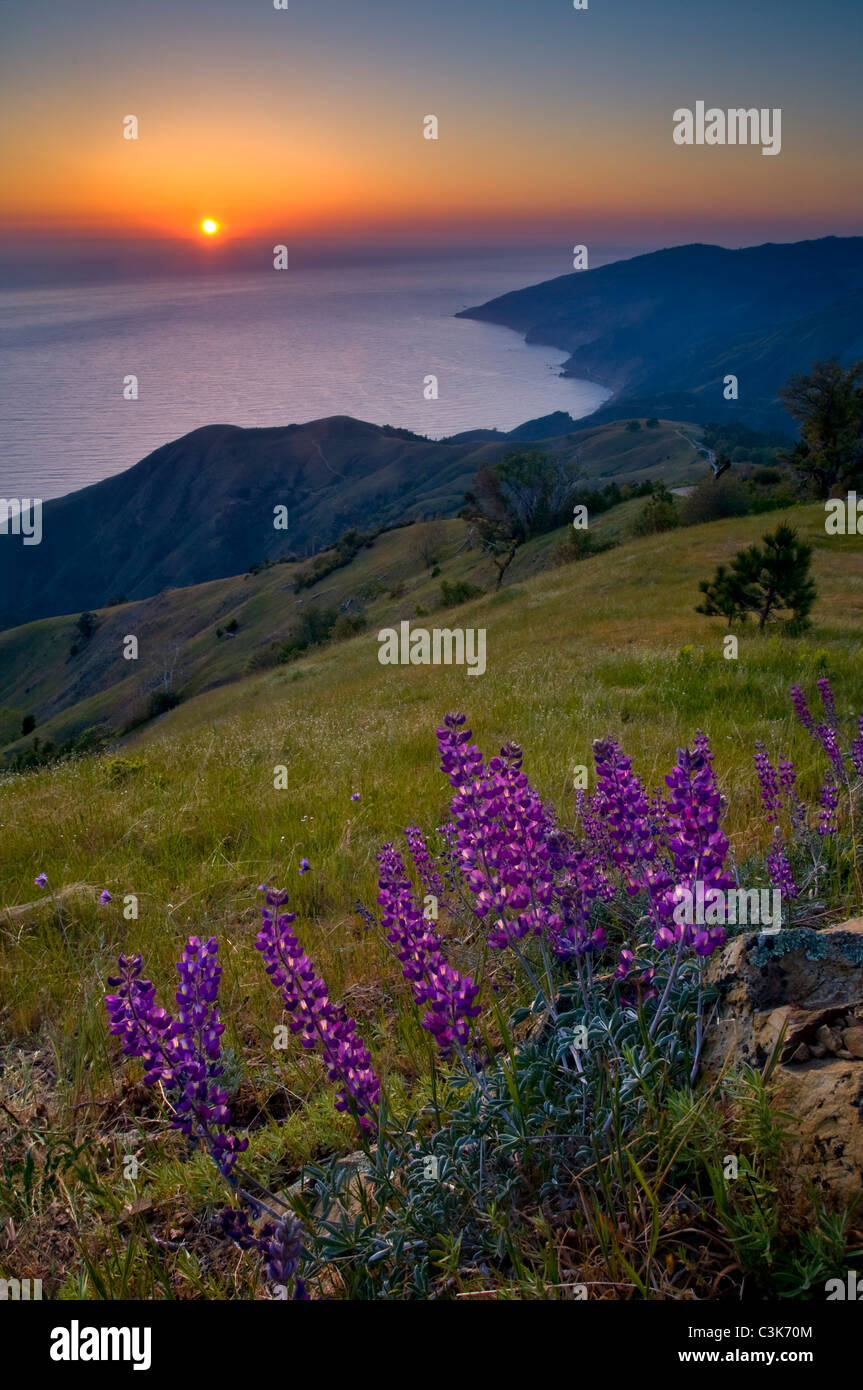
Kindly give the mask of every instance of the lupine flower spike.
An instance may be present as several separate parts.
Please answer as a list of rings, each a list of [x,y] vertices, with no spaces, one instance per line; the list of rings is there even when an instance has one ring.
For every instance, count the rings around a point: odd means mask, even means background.
[[[268,890],[262,910],[262,926],[254,943],[264,960],[267,973],[280,993],[289,1016],[291,1032],[300,1033],[303,1048],[321,1050],[330,1080],[339,1083],[337,1109],[353,1111],[362,1130],[369,1133],[377,1127],[377,1108],[380,1097],[380,1081],[371,1066],[371,1058],[357,1030],[354,1020],[348,1017],[343,1007],[332,1003],[325,981],[316,974],[314,967],[291,930],[297,914],[281,911],[288,901],[287,893]]]

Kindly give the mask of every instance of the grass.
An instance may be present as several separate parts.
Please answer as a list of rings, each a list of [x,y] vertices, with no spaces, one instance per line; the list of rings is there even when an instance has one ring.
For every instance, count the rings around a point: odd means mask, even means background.
[[[180,1165],[180,1145],[149,1142],[156,1129],[153,1101],[116,1071],[101,1001],[118,951],[140,951],[160,993],[167,994],[185,935],[218,936],[224,972],[221,995],[226,1044],[242,1059],[235,1090],[251,1123],[252,1155],[284,1183],[310,1158],[354,1145],[351,1122],[336,1113],[317,1061],[294,1049],[273,1052],[273,1029],[282,1016],[252,947],[257,921],[256,885],[263,880],[289,887],[301,939],[337,995],[346,998],[398,1104],[425,1066],[426,1039],[407,1009],[398,970],[353,910],[357,897],[374,906],[377,849],[413,822],[430,831],[446,816],[449,790],[435,763],[434,729],[447,709],[463,708],[485,752],[512,738],[523,744],[530,781],[568,818],[575,765],[591,765],[591,741],[609,732],[632,754],[637,772],[654,787],[699,726],[710,735],[720,785],[730,804],[728,831],[740,862],[766,842],[752,762],[754,739],[797,760],[803,789],[813,798],[820,778],[814,745],[792,721],[787,691],[796,680],[812,693],[817,676],[830,672],[842,715],[857,711],[863,679],[863,548],[856,537],[826,537],[821,506],[794,509],[793,522],[815,548],[814,573],[819,592],[810,632],[798,639],[742,629],[738,661],[722,658],[723,623],[696,615],[697,584],[716,564],[776,525],[775,515],[732,520],[637,540],[578,564],[517,578],[514,587],[446,611],[443,624],[487,628],[488,672],[474,679],[463,668],[383,667],[377,662],[377,622],[359,637],[260,675],[202,692],[109,752],[0,781],[0,1041],[5,1061],[0,1132],[12,1168],[2,1204],[15,1221],[22,1261],[54,1291],[98,1290],[82,1262],[81,1241],[105,1248],[105,1214],[146,1189],[165,1226],[219,1197],[219,1180],[202,1159]],[[143,1134],[147,1165],[137,1186],[118,1177],[118,1138],[135,1124]],[[48,1240],[58,1211],[74,1214],[75,1242]],[[370,572],[387,572],[390,537],[361,557]],[[200,1271],[171,1268],[174,1290],[193,1297]],[[34,1173],[22,1194],[22,1127],[29,1137]],[[156,1266],[139,1250],[136,1288],[146,1288]],[[287,567],[248,580],[250,602]],[[57,900],[32,885],[41,870],[47,873]],[[400,601],[385,600],[380,621],[397,620]],[[274,768],[287,767],[288,790],[274,790]],[[137,899],[137,920],[123,917],[127,894]],[[422,579],[404,615],[433,583]],[[299,858],[309,858],[312,872],[298,877]],[[97,904],[104,886],[114,897],[106,908]]]

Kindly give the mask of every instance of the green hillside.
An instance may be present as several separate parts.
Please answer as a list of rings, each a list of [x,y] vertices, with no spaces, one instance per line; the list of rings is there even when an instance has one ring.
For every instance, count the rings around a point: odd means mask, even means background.
[[[272,564],[256,572],[185,587],[169,588],[151,598],[97,610],[99,625],[92,638],[81,644],[76,631],[77,614],[40,620],[0,632],[0,746],[10,755],[31,744],[33,735],[21,739],[22,720],[29,715],[36,719],[35,738],[61,743],[103,723],[117,733],[145,714],[151,694],[167,685],[187,698],[213,686],[240,678],[254,661],[263,661],[269,645],[288,640],[308,612],[322,609],[362,615],[371,628],[440,608],[442,582],[464,582],[487,590],[493,586],[494,570],[475,544],[468,548],[465,523],[451,518],[399,528],[380,534],[371,546],[313,586],[295,593],[294,582],[309,562]],[[640,482],[662,476],[673,485],[704,475],[705,467],[685,435],[694,427],[665,422],[661,427],[630,432],[621,424],[578,432],[578,446],[584,474],[593,484]],[[532,540],[520,551],[506,579],[514,584],[546,565],[559,533]],[[593,535],[625,534],[643,503],[635,501],[598,516],[592,524]],[[435,539],[441,574],[433,577],[424,557]],[[138,658],[124,658],[126,635],[138,637]]]
[[[826,537],[821,507],[795,508],[792,521],[815,548],[813,569],[819,591],[810,633],[800,638],[743,630],[738,661],[722,659],[723,622],[694,613],[699,578],[786,513],[725,521],[639,539],[577,564],[555,568],[455,608],[417,617],[418,602],[438,581],[424,580],[399,600],[384,596],[367,631],[274,669],[210,689],[202,667],[198,694],[126,738],[116,752],[141,767],[113,772],[114,751],[0,781],[4,828],[2,905],[15,908],[33,897],[32,876],[43,867],[56,885],[92,881],[95,871],[111,891],[144,891],[163,927],[185,902],[209,920],[231,920],[255,881],[282,873],[304,853],[318,868],[298,889],[304,911],[343,918],[359,891],[372,896],[372,850],[411,819],[431,824],[444,808],[441,782],[432,772],[433,730],[445,710],[464,707],[484,745],[516,737],[527,750],[532,776],[552,802],[566,805],[572,764],[589,764],[591,740],[609,730],[631,749],[646,779],[655,779],[679,746],[700,726],[711,735],[724,785],[730,790],[739,850],[745,850],[758,800],[750,769],[754,738],[801,752],[804,767],[814,756],[789,716],[788,688],[828,666],[849,709],[857,698],[863,674],[863,551],[856,537]],[[472,678],[463,667],[381,666],[376,629],[409,616],[415,624],[485,628],[488,670]],[[42,1016],[46,988],[73,1017],[84,1001],[66,993],[62,968],[49,985],[26,966],[22,942],[5,941],[6,967],[18,977],[8,1008],[26,1029]],[[264,636],[270,629],[255,613],[279,569],[253,580],[248,621]],[[83,939],[108,951],[116,944],[96,924],[90,905],[81,904]],[[383,562],[405,533],[395,533],[357,562],[386,574]],[[273,766],[288,766],[290,794],[273,791]],[[32,924],[47,927],[51,914],[40,908]],[[355,789],[363,794],[356,812],[347,799]],[[43,624],[48,645],[61,637]],[[41,948],[58,951],[50,932]]]
[[[432,515],[455,516],[480,466],[495,463],[511,450],[538,447],[589,479],[604,468],[604,455],[626,428],[621,424],[568,432],[535,444],[520,431],[477,441],[470,436],[438,441],[344,417],[333,417],[269,430],[210,425],[165,445],[127,471],[44,504],[40,545],[28,547],[13,539],[0,546],[0,628],[64,612],[100,608],[118,598],[139,599],[157,595],[170,585],[188,586],[237,574],[264,560],[310,555],[332,544],[350,527],[374,530]],[[628,444],[617,474],[619,482],[648,476],[685,477],[703,469],[672,418]],[[275,507],[288,508],[287,529],[275,527]]]
[[[112,1176],[129,1127],[156,1136],[151,1099],[114,1069],[104,1015],[104,982],[120,951],[143,951],[148,972],[164,991],[187,933],[218,936],[224,968],[221,997],[239,1117],[249,1125],[249,1163],[284,1184],[306,1159],[354,1146],[350,1119],[337,1113],[319,1067],[298,1049],[274,1055],[271,1032],[281,1016],[252,949],[260,881],[288,886],[302,941],[359,1022],[396,1105],[425,1068],[426,1045],[413,1013],[404,1010],[398,967],[354,909],[376,903],[376,851],[410,824],[432,831],[447,814],[449,790],[436,765],[434,730],[447,710],[464,709],[482,747],[490,752],[508,738],[522,743],[530,781],[568,819],[573,809],[572,767],[591,764],[591,741],[607,732],[619,739],[648,785],[655,786],[698,727],[709,733],[738,862],[768,843],[751,762],[755,738],[797,761],[801,790],[812,799],[819,785],[816,749],[790,715],[789,686],[830,672],[842,716],[857,710],[863,679],[863,547],[857,537],[826,537],[821,506],[793,509],[793,522],[812,544],[819,598],[805,638],[743,630],[738,660],[722,659],[723,623],[694,613],[699,578],[776,523],[778,515],[730,520],[631,541],[594,558],[529,575],[530,553],[512,585],[445,612],[446,624],[487,630],[487,671],[474,678],[463,668],[380,665],[376,625],[409,616],[431,627],[445,615],[416,616],[438,581],[422,576],[398,598],[383,594],[369,603],[374,620],[366,632],[276,668],[206,690],[277,629],[273,605],[294,603],[285,566],[195,591],[200,627],[185,634],[190,697],[111,751],[0,780],[4,851],[0,876],[0,1042],[4,1065],[0,1139],[14,1117],[39,1131],[38,1173],[27,1211],[15,1207],[18,1271],[34,1262],[53,1291],[76,1297],[81,1289],[79,1238],[111,1269],[111,1228],[129,1197]],[[202,1154],[186,1163],[175,1139],[146,1143],[146,1198],[161,1231],[198,1223],[199,1206],[225,1201],[218,1176]],[[87,1144],[97,1166],[85,1184],[66,1172],[79,1235],[54,1238],[56,1183],[45,1168],[44,1146]],[[408,528],[387,535],[332,581],[336,597],[363,582],[400,580]],[[45,622],[4,638],[12,662],[15,642],[39,643],[47,671],[69,638],[67,625]],[[153,633],[183,635],[188,594],[165,594],[151,617]],[[200,1250],[173,1269],[174,1293],[187,1298],[201,1290]],[[444,574],[478,574],[480,559],[452,553],[457,523],[448,524]],[[94,640],[129,628],[131,607],[108,613]],[[232,612],[240,617],[238,636],[217,646],[212,625]],[[138,920],[125,920],[122,907],[129,893],[137,899]],[[151,1256],[135,1256],[139,1292]],[[275,789],[274,771],[287,769],[287,788]],[[49,681],[39,698],[61,698]],[[114,901],[101,907],[98,893],[107,887]],[[33,887],[43,871],[52,891]]]

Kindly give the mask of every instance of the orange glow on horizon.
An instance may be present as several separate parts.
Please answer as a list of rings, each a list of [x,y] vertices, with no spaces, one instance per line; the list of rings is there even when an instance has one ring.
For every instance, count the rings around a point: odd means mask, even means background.
[[[314,122],[299,111],[276,121],[260,92],[209,113],[204,129],[191,91],[163,96],[137,140],[124,140],[87,106],[75,111],[75,140],[57,142],[56,131],[70,126],[70,116],[58,96],[22,94],[13,152],[8,155],[1,229],[8,233],[176,238],[219,248],[247,237],[272,236],[274,244],[295,238],[411,235],[515,237],[552,230],[573,242],[672,227],[711,241],[710,227],[790,224],[802,236],[807,226],[843,234],[854,225],[858,195],[847,171],[844,144],[826,153],[812,142],[773,161],[749,149],[680,151],[659,116],[633,135],[623,113],[575,137],[562,118],[489,120],[466,101],[452,138],[425,142],[415,121],[394,122],[385,108],[319,113]],[[807,189],[806,209],[801,209],[800,187]],[[203,213],[218,206],[220,218]]]

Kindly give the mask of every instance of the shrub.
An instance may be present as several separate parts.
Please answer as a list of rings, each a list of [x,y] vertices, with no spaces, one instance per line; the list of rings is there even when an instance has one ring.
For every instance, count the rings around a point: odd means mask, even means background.
[[[176,707],[181,701],[180,695],[173,691],[158,689],[151,694],[148,705],[148,718],[156,718]]]
[[[680,500],[680,518],[683,525],[694,525],[725,518],[745,515],[749,512],[751,504],[750,495],[745,485],[739,478],[727,473],[717,480],[710,475],[701,480],[688,495]]]
[[[55,764],[70,758],[99,752],[110,742],[111,732],[105,724],[98,724],[82,730],[57,744],[52,740],[41,741],[35,737],[31,745],[13,756],[9,763],[9,770],[16,772],[33,770]]]
[[[363,613],[354,611],[347,611],[339,614],[332,628],[332,640],[337,641],[345,640],[363,631],[367,626],[367,619]]]
[[[661,533],[678,526],[680,519],[675,499],[663,483],[653,486],[652,494],[643,511],[636,521],[634,527],[635,534],[644,536]]]
[[[293,582],[294,592],[300,592],[305,588],[311,587],[338,569],[345,566],[364,548],[371,548],[374,542],[374,536],[362,533],[355,528],[351,528],[340,537],[333,549],[316,557],[312,564],[297,574]]]
[[[254,652],[245,665],[246,674],[267,670],[290,661],[311,649],[322,645],[331,640],[344,640],[364,630],[367,620],[361,612],[340,612],[336,609],[312,606],[303,613],[289,637],[283,640],[276,640]]]
[[[257,650],[249,657],[245,665],[245,673],[249,674],[273,668],[286,660],[284,642],[274,641]]]
[[[620,543],[616,532],[607,532],[601,538],[589,530],[570,528],[565,538],[555,544],[551,551],[550,560],[552,565],[559,565],[579,561],[612,549]]]
[[[82,642],[87,642],[96,630],[99,624],[98,614],[90,611],[85,611],[78,618],[76,624],[76,630]]]
[[[441,605],[445,607],[457,606],[479,596],[483,593],[482,589],[464,580],[451,581],[443,580],[440,587]]]
[[[322,644],[330,638],[338,618],[338,610],[315,605],[304,611],[284,647],[288,655]]]

